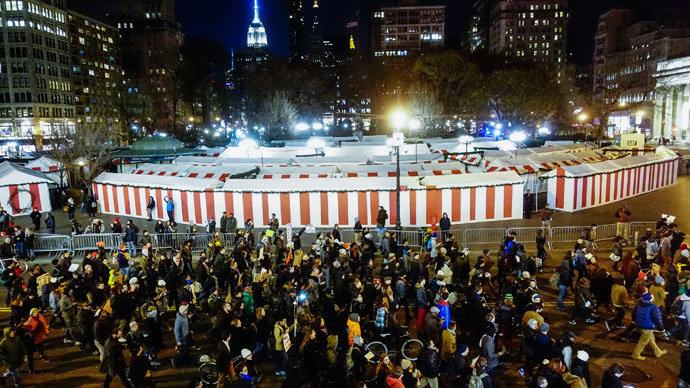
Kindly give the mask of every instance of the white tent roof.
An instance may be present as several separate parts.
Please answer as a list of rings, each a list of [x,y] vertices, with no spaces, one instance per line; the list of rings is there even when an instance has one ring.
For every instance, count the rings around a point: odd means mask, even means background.
[[[418,163],[444,161],[443,154],[437,153],[420,154],[416,155],[412,152],[411,154],[400,154],[400,163]],[[385,156],[374,156],[371,158],[373,163],[395,163],[395,158],[391,155],[387,155]]]
[[[337,167],[332,165],[327,165],[323,166],[311,166],[307,167],[299,166],[287,166],[289,167],[272,166],[260,167],[260,174],[282,175],[293,174],[309,174],[332,173],[336,173]]]
[[[171,162],[178,165],[183,164],[189,164],[210,165],[214,165],[218,163],[218,157],[212,157],[190,156],[179,156]]]
[[[301,192],[310,191],[314,192],[331,191],[358,191],[381,190],[396,190],[396,179],[389,177],[364,177],[360,178],[349,178],[346,180],[339,178],[297,179],[272,179],[250,180],[227,180],[222,189],[226,191],[243,192]],[[419,186],[418,179],[413,177],[401,177],[401,185],[418,188]]]
[[[133,186],[153,188],[157,188],[192,191],[203,191],[207,189],[222,187],[222,182],[214,179],[200,179],[165,176],[110,173],[102,173],[93,181],[97,183],[118,186]]]
[[[54,182],[47,178],[46,178],[44,174],[9,162],[4,162],[0,164],[0,186],[19,185],[41,183],[51,184]]]
[[[37,171],[46,172],[55,171],[59,170],[59,163],[53,159],[49,157],[44,155],[26,164],[25,168],[26,167],[36,171],[37,167],[39,170]]]
[[[656,163],[664,160],[668,160],[673,158],[666,158],[661,155],[654,154],[626,157],[597,163],[581,164],[583,165],[563,167],[567,177],[578,177],[601,173],[618,171],[626,168],[646,165]],[[553,170],[548,173],[548,176],[556,176],[557,170]]]
[[[511,171],[507,172],[502,172],[450,175],[435,175],[423,177],[420,182],[426,186],[436,186],[436,188],[458,188],[484,186],[498,186],[514,184],[521,184],[522,180],[517,173]]]

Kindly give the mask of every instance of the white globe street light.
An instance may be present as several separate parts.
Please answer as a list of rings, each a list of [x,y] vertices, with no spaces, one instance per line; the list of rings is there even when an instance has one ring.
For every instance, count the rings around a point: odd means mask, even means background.
[[[295,124],[295,129],[298,131],[305,131],[310,129],[311,127],[307,124],[302,122]]]
[[[460,143],[464,144],[465,146],[465,151],[467,154],[468,150],[469,144],[473,142],[474,138],[472,136],[466,135],[464,135],[459,138]]]
[[[511,141],[516,142],[523,142],[526,138],[527,137],[525,133],[523,132],[513,132],[509,137]]]
[[[317,122],[313,124],[312,127],[315,130],[319,130],[323,129],[323,124],[318,122]]]
[[[405,112],[401,110],[397,110],[391,114],[391,121],[395,130],[399,130],[401,129],[406,125],[408,117],[406,113]]]
[[[316,138],[311,138],[307,143],[307,147],[312,148],[316,150],[324,148],[326,144],[324,140]]]

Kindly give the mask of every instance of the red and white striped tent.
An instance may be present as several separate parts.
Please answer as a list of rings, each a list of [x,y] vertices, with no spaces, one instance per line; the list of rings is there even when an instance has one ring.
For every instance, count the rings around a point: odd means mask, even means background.
[[[272,213],[277,214],[282,224],[328,226],[337,223],[346,226],[353,226],[355,216],[365,225],[374,225],[379,205],[388,210],[390,225],[396,222],[396,178],[351,178],[346,180],[334,178],[312,179],[284,179],[228,180],[224,183],[203,179],[104,173],[95,180],[94,188],[103,212],[121,215],[144,216],[147,197],[152,195],[157,202],[156,215],[162,219],[165,212],[163,197],[173,198],[176,210],[174,216],[177,222],[203,222],[213,215],[218,219],[224,210],[243,220],[252,218],[256,226],[266,227]],[[523,184],[519,176],[512,172],[464,175],[432,176],[422,178],[401,177],[401,224],[408,226],[423,226],[439,220],[443,212],[447,212],[455,223],[476,222],[519,218],[521,214]]]
[[[146,216],[146,208],[150,195],[156,201],[155,216],[161,219],[166,217],[166,205],[164,201],[165,197],[172,198],[175,205],[174,216],[176,222],[182,222],[186,223],[193,219],[197,223],[205,222],[210,216],[220,216],[215,213],[214,204],[215,189],[221,188],[223,183],[217,180],[163,176],[154,175],[150,176],[131,174],[103,173],[96,178],[93,185],[93,190],[99,202],[100,210],[103,213],[127,216],[142,217]]]
[[[35,207],[41,212],[47,212],[52,210],[50,201],[49,186],[55,184],[40,172],[8,162],[5,162],[0,165],[0,207],[4,209],[12,216],[23,215],[31,213]]]
[[[260,168],[260,172],[256,178],[259,179],[288,179],[323,178],[328,178],[339,177],[340,175],[336,166],[326,165],[328,166],[300,166],[278,167],[264,167]]]
[[[231,175],[245,173],[255,168],[248,166],[198,166],[182,164],[183,165],[157,164],[144,164],[132,173],[138,175],[153,176],[151,175],[162,176],[170,176],[194,178],[214,179],[224,181]]]
[[[57,184],[61,184],[69,182],[69,175],[67,170],[60,167],[60,163],[49,157],[44,155],[26,164],[25,168],[26,167],[36,171],[44,173],[46,178],[50,179]]]
[[[560,167],[545,174],[548,180],[548,201],[553,208],[565,211],[575,211],[607,204],[649,192],[674,184],[676,180],[678,167],[678,159],[666,155],[654,154],[650,154],[642,156],[634,156],[598,163],[585,164],[577,166]]]

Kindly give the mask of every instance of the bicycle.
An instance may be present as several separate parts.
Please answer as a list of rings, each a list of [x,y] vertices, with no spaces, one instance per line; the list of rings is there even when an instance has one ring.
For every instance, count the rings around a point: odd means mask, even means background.
[[[202,387],[206,388],[215,387],[217,384],[219,377],[219,373],[214,359],[207,355],[202,355],[199,359],[200,366],[198,369],[198,377],[200,381]]]
[[[384,343],[380,341],[372,341],[365,346],[365,350],[368,354],[370,351],[373,355],[369,360],[365,372],[365,380],[368,384],[372,382],[377,378],[376,371],[376,367],[379,361],[381,354],[386,353],[391,359],[396,357],[398,353],[397,349],[389,351],[388,346]],[[400,353],[405,360],[416,361],[423,347],[423,344],[420,340],[412,338],[408,338],[403,344],[400,349]],[[393,335],[390,333],[380,334],[383,340]]]
[[[19,268],[21,269],[22,273],[26,273],[28,270],[28,263],[24,260],[19,260],[15,257],[11,257],[13,258],[4,258],[0,259],[0,272],[5,270],[7,265],[6,262],[12,261],[16,263]]]

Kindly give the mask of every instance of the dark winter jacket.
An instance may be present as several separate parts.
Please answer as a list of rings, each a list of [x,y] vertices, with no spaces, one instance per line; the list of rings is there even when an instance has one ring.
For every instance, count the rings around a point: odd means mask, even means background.
[[[439,223],[441,230],[449,230],[451,226],[451,222],[450,218],[446,217],[443,218],[442,217]]]
[[[3,332],[4,338],[0,343],[0,359],[8,370],[18,370],[24,361],[25,350],[18,333],[16,333],[14,337],[10,337],[10,333],[11,327],[6,327]]]
[[[430,378],[435,378],[439,376],[440,370],[440,357],[437,350],[433,349],[426,345],[419,356],[417,363],[417,369],[421,372],[423,376]]]
[[[111,376],[115,376],[119,373],[123,373],[126,366],[125,358],[124,358],[120,344],[111,336],[109,336],[105,343],[105,350],[103,359],[100,365],[99,372]]]
[[[591,380],[589,368],[588,363],[576,357],[572,362],[572,366],[570,369],[571,373],[577,376],[581,377],[585,379],[588,387],[593,387]]]
[[[601,388],[623,388],[623,384],[622,384],[621,380],[612,373],[609,371],[607,371],[603,374]]]

